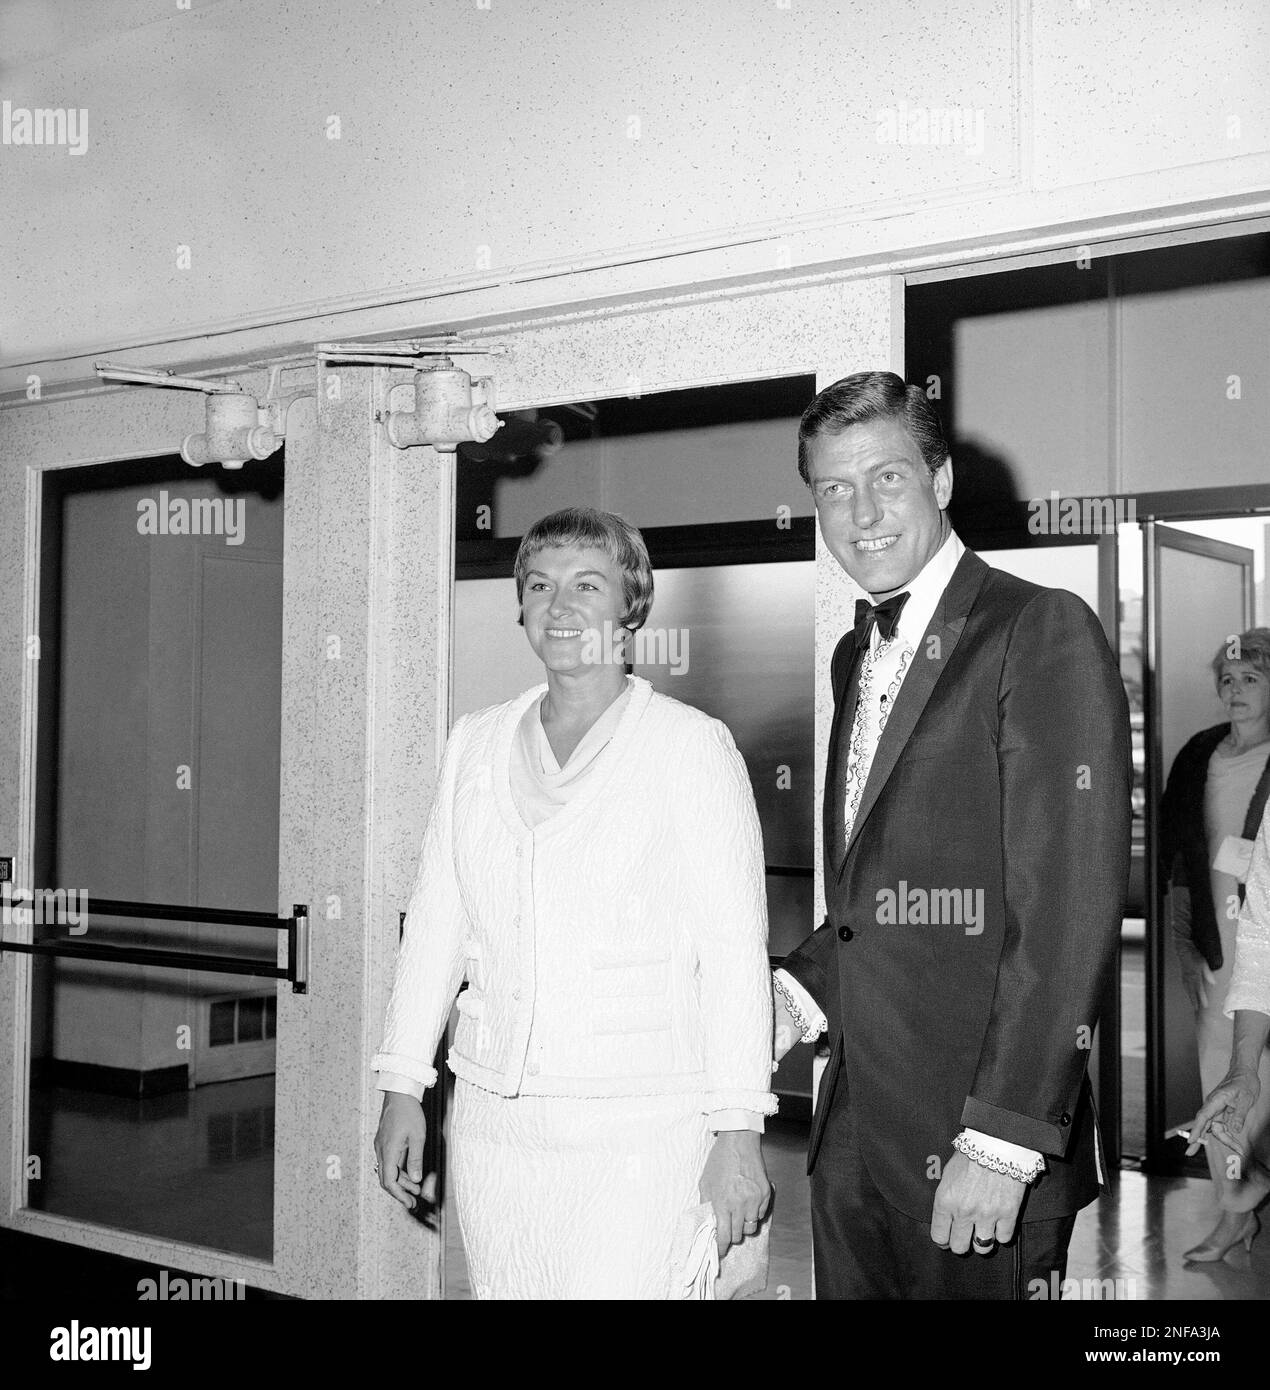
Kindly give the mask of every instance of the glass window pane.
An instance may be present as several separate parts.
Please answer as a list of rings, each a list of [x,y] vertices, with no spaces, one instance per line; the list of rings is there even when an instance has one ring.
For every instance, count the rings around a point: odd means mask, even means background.
[[[231,1000],[223,1000],[212,1003],[209,1013],[209,1046],[214,1047],[232,1044],[235,1039],[235,1002]]]
[[[263,1036],[264,999],[260,997],[242,998],[238,1004],[238,1042],[259,1041]]]

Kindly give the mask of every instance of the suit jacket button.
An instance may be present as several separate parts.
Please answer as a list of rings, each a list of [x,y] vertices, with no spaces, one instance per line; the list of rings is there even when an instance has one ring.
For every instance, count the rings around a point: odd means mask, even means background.
[[[841,941],[846,942],[851,940],[854,934],[850,927],[843,925],[838,928],[838,936]]]
[[[1069,1126],[1071,1123],[1071,1117],[1069,1113],[1064,1112],[1061,1116],[1060,1121],[1060,1126]]]

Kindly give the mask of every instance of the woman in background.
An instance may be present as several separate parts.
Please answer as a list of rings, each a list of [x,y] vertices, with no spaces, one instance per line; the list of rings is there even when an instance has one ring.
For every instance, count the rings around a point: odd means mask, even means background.
[[[1190,1128],[1189,1155],[1205,1144],[1210,1156],[1215,1152],[1227,1162],[1232,1154],[1239,1156],[1234,1166],[1244,1178],[1230,1203],[1233,1209],[1247,1213],[1237,1238],[1249,1249],[1260,1225],[1253,1208],[1270,1196],[1270,1171],[1253,1150],[1259,1133],[1249,1120],[1265,1096],[1264,1073],[1267,1039],[1270,1034],[1270,806],[1266,809],[1252,854],[1245,900],[1238,922],[1234,966],[1224,1012],[1233,1020],[1233,1037],[1228,1072],[1211,1092]],[[1210,1142],[1210,1133],[1222,1147]]]
[[[1243,898],[1248,856],[1270,794],[1270,628],[1253,628],[1224,644],[1212,661],[1217,690],[1228,720],[1196,734],[1180,750],[1171,769],[1162,802],[1161,863],[1168,875],[1172,927],[1184,984],[1195,1011],[1199,1069],[1203,1090],[1209,1094],[1228,1070],[1234,1027],[1224,1008],[1235,955],[1236,918]],[[1249,1194],[1246,1182],[1228,1172],[1227,1156],[1219,1145],[1208,1144],[1206,1154],[1220,1215],[1206,1239],[1185,1253],[1185,1260],[1218,1261],[1237,1243],[1251,1244],[1257,1220],[1243,1205]],[[1253,1155],[1262,1154],[1270,1099],[1270,1060],[1260,1053],[1261,1097],[1247,1115],[1246,1135]]]
[[[642,536],[616,515],[577,507],[543,518],[524,536],[515,561],[515,583],[525,634],[545,668],[546,684],[457,720],[449,738],[409,908],[382,1047],[372,1062],[385,1095],[376,1146],[381,1185],[409,1207],[421,1189],[424,1125],[420,1096],[436,1079],[432,1061],[456,996],[461,1017],[448,1063],[456,1078],[451,1148],[456,1204],[474,1289],[479,1298],[666,1298],[684,1295],[676,1251],[688,1209],[712,1203],[720,1251],[756,1233],[771,1196],[758,1144],[764,1116],[777,1108],[771,1091],[772,1011],[761,834],[747,770],[725,725],[625,674],[625,645],[650,612],[654,582]]]

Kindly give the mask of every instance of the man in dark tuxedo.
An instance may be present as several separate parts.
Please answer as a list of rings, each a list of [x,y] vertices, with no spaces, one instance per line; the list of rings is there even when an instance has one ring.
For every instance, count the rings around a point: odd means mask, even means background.
[[[1080,598],[995,571],[960,543],[947,517],[954,473],[938,417],[922,390],[885,371],[849,376],[820,393],[801,419],[798,467],[814,494],[823,540],[847,574],[870,595],[831,660],[834,703],[824,802],[826,922],[785,959],[777,977],[777,1054],[827,1027],[832,1050],[819,1092],[809,1150],[816,1287],[819,1298],[1021,1298],[1046,1296],[1063,1278],[1076,1213],[1096,1196],[1102,1181],[1101,1156],[1086,1069],[1100,998],[1114,960],[1129,866],[1131,765],[1127,703],[1116,663],[1096,617]]]

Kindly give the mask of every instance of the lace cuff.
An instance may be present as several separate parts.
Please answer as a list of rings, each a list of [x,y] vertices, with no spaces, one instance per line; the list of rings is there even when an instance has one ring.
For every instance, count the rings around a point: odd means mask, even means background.
[[[813,1042],[823,1029],[823,1024],[817,1026],[809,1022],[790,991],[781,979],[779,973],[773,973],[773,985],[800,1034],[802,1042],[807,1043]]]
[[[989,1151],[969,1135],[969,1131],[964,1131],[953,1140],[953,1147],[974,1162],[993,1171],[1009,1176],[1025,1184],[1031,1183],[1044,1169],[1044,1158],[1038,1154],[1033,1161],[1027,1164],[1010,1160]]]

